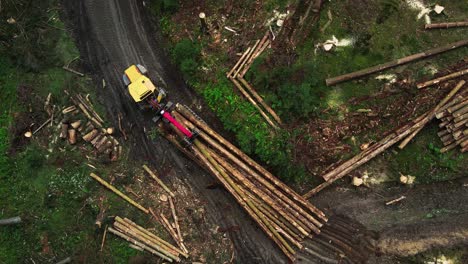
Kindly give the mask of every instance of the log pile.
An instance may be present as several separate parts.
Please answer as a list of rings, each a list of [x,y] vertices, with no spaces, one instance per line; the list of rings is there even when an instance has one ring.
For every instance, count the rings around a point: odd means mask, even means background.
[[[180,262],[181,260],[180,256],[187,258],[188,256],[185,252],[157,236],[153,233],[142,227],[138,225],[134,222],[127,218],[123,218],[116,216],[114,220],[113,227],[108,227],[108,231],[113,234],[131,243],[135,248],[135,246],[139,249],[146,251],[165,260],[169,262],[174,262],[172,261]]]
[[[172,113],[175,118],[185,126],[193,131],[197,129],[198,135],[191,145],[184,147],[180,139],[184,138],[176,128],[169,124],[173,129],[164,134],[167,139],[177,146],[177,147],[218,179],[227,191],[231,193],[235,199],[239,203],[266,234],[282,251],[291,261],[295,261],[295,254],[298,249],[303,249],[302,243],[306,238],[320,233],[320,228],[328,220],[324,213],[311,204],[298,194],[245,154],[214,131],[210,127],[200,120],[185,106],[178,104]],[[165,124],[160,123],[161,128]]]
[[[343,177],[360,166],[386,150],[398,142],[402,141],[399,146],[400,149],[405,147],[416,134],[430,121],[438,114],[443,117],[446,109],[447,110],[455,100],[463,101],[463,98],[466,98],[467,89],[465,87],[465,81],[461,80],[451,91],[436,107],[396,130],[380,141],[372,145],[351,159],[342,163],[322,176],[325,182],[319,185],[305,194],[304,193],[304,198],[308,199],[331,184],[335,181]],[[458,144],[463,147],[467,143],[463,143],[467,136],[462,136],[459,140],[452,141],[449,145],[453,148]],[[461,122],[459,126],[465,128],[466,120],[462,118],[464,109],[457,113],[457,116]],[[452,132],[455,128],[453,125],[450,128]]]
[[[80,138],[84,141],[90,143],[98,155],[105,155],[109,157],[112,162],[118,160],[122,153],[122,147],[117,139],[113,136],[114,132],[114,128],[103,128],[104,121],[94,109],[89,99],[84,97],[80,94],[78,94],[70,97],[74,104],[62,110],[63,117],[60,127],[60,138],[65,139],[72,145],[76,144]]]
[[[436,118],[442,122],[439,124],[440,130],[438,134],[444,146],[440,151],[443,153],[456,148],[459,147],[462,153],[468,151],[468,89],[465,89],[436,113]]]
[[[231,80],[241,93],[245,97],[249,100],[260,113],[265,120],[274,128],[277,129],[282,124],[281,120],[271,107],[266,104],[263,99],[255,90],[244,78],[244,76],[251,66],[256,58],[271,44],[269,38],[269,32],[267,32],[261,40],[257,40],[252,47],[248,47],[234,66],[227,74],[227,78]]]

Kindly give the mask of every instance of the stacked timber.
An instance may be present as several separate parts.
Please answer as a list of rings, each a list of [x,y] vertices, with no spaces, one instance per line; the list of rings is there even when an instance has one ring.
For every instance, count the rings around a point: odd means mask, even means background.
[[[308,199],[331,184],[335,181],[345,176],[354,170],[383,152],[398,142],[402,142],[397,146],[401,149],[405,147],[416,135],[422,128],[439,114],[442,118],[455,101],[462,102],[466,96],[467,91],[464,80],[461,80],[440,103],[431,110],[416,118],[412,121],[391,133],[383,139],[375,143],[357,155],[327,172],[322,176],[325,182],[319,185],[305,194],[304,193],[304,198]],[[456,114],[460,123],[456,126],[466,128],[466,115],[464,118],[463,116],[466,110],[460,109]],[[453,141],[449,144],[452,149],[458,144],[463,147],[467,144],[463,142],[467,137],[463,135],[460,140],[455,140],[455,146]],[[453,125],[450,126],[451,131],[457,128]],[[450,149],[442,149],[442,151],[446,151]],[[449,125],[448,122],[442,126]],[[452,114],[453,121],[456,122]]]
[[[320,229],[328,220],[324,213],[311,204],[236,147],[210,128],[207,124],[201,121],[184,106],[177,104],[176,109],[172,113],[176,119],[189,129],[198,131],[198,136],[193,140],[193,144],[185,147],[180,142],[184,137],[179,130],[169,124],[174,133],[165,133],[166,138],[174,144],[181,150],[218,179],[225,188],[245,210],[266,234],[282,251],[291,261],[295,260],[296,251],[304,248],[302,243],[306,238],[320,233]]]
[[[276,129],[282,124],[281,120],[271,107],[266,104],[263,99],[249,83],[244,78],[244,76],[251,66],[256,58],[261,55],[264,51],[271,43],[269,39],[269,32],[267,32],[261,40],[257,40],[252,47],[248,47],[234,66],[228,73],[226,77],[232,81],[234,85],[238,88],[242,95],[248,99],[260,113],[267,123]]]
[[[122,155],[122,147],[117,139],[113,136],[114,132],[114,127],[104,128],[104,121],[96,111],[88,97],[84,97],[80,94],[78,94],[70,97],[74,105],[67,107],[62,110],[64,117],[61,124],[60,138],[67,139],[71,145],[76,144],[79,138],[91,144],[99,155],[108,155],[111,161],[116,161]],[[76,117],[80,112],[84,118]]]
[[[445,146],[441,150],[442,153],[460,147],[462,154],[468,150],[468,89],[465,89],[448,103],[448,104],[436,113],[436,118],[442,122],[439,124],[440,130],[438,135]]]
[[[181,255],[187,258],[188,256],[185,252],[162,239],[146,229],[138,225],[134,222],[127,218],[123,218],[116,216],[112,227],[108,227],[108,231],[131,243],[134,248],[141,250],[146,251],[167,261],[172,262],[174,261],[179,262],[181,261],[180,257]]]

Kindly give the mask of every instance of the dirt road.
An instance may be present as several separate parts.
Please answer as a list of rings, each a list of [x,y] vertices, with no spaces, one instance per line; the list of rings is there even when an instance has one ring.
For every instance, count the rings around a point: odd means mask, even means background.
[[[78,0],[63,2],[69,27],[72,31],[80,51],[85,69],[100,84],[104,78],[107,88],[99,89],[97,94],[115,123],[120,111],[124,116],[127,133],[131,133],[132,142],[131,157],[151,161],[155,167],[172,166],[174,177],[179,179],[192,191],[205,202],[209,220],[213,226],[218,225],[226,229],[232,226],[240,226],[239,231],[230,232],[231,239],[234,243],[236,260],[240,263],[284,263],[287,261],[275,246],[237,204],[225,190],[212,190],[205,188],[214,181],[213,177],[187,159],[166,141],[161,139],[150,142],[145,135],[144,130],[148,130],[152,124],[149,118],[145,118],[133,104],[125,89],[121,79],[122,73],[128,65],[139,63],[148,67],[150,78],[168,91],[170,100],[183,103],[194,108],[199,106],[201,101],[193,91],[186,86],[161,50],[158,32],[151,29],[143,10],[142,1],[132,0],[125,1],[109,0]],[[217,121],[204,105],[197,109],[205,120],[216,127]],[[167,177],[168,181],[175,180]]]

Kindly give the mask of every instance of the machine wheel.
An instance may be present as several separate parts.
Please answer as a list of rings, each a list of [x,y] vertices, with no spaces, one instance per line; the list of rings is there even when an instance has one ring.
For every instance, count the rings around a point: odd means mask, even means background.
[[[147,70],[145,67],[139,64],[138,63],[137,67],[141,73],[142,74],[144,75],[147,74],[148,71]]]

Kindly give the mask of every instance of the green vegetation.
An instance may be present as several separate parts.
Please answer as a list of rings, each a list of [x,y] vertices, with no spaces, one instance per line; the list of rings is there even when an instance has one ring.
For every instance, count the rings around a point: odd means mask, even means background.
[[[421,131],[419,135],[414,139],[413,143],[409,145],[389,158],[389,164],[396,177],[400,173],[415,176],[418,183],[427,183],[450,180],[461,176],[466,169],[466,155],[457,152],[440,153],[440,149],[444,145],[435,137],[438,127],[434,124]]]
[[[0,219],[19,215],[23,220],[23,224],[2,227],[0,233],[0,263],[24,263],[32,260],[37,263],[56,262],[69,256],[87,263],[102,263],[104,259],[111,259],[115,263],[128,263],[128,258],[141,253],[128,247],[123,241],[109,239],[102,253],[97,252],[100,247],[101,233],[94,230],[94,221],[99,210],[93,196],[100,187],[89,179],[90,168],[85,164],[89,162],[78,149],[61,141],[51,143],[54,136],[45,131],[55,128],[45,128],[30,140],[23,139],[23,134],[31,122],[42,122],[46,117],[41,106],[50,92],[54,104],[61,106],[69,103],[63,94],[65,89],[89,93],[94,98],[91,82],[65,71],[61,68],[80,56],[59,18],[58,0],[38,1],[20,0],[3,2],[0,20],[5,21],[10,17],[16,19],[14,24],[1,23],[0,28],[2,41],[0,47],[0,118]],[[128,211],[127,206],[120,201],[110,200],[111,208],[116,212]],[[98,113],[103,110],[96,106]]]

